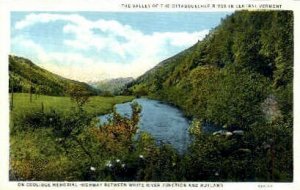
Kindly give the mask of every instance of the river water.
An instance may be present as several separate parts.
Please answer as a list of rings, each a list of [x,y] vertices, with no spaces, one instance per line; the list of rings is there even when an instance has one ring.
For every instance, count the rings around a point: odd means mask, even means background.
[[[169,143],[181,153],[185,151],[190,141],[190,138],[188,133],[189,123],[190,123],[188,119],[184,117],[183,113],[178,109],[174,107],[156,100],[152,100],[144,98],[141,98],[133,100],[142,106],[142,110],[139,125],[139,132],[143,131],[151,134],[155,139],[159,143]],[[131,117],[131,102],[126,102],[128,103],[118,104],[115,106],[118,113],[119,113],[123,116]],[[111,114],[100,116],[101,123],[105,123]]]

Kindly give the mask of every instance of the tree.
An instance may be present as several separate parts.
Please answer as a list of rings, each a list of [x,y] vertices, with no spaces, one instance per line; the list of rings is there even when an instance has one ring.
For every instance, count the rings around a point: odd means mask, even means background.
[[[78,85],[73,85],[73,84],[68,87],[68,93],[70,96],[72,101],[74,101],[77,105],[80,111],[81,110],[82,110],[83,105],[88,102],[88,101],[90,97],[90,93],[88,92],[82,87]]]

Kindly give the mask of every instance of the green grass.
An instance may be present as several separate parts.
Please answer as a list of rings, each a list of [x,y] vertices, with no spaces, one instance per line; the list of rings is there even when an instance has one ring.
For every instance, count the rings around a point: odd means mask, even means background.
[[[32,95],[32,102],[30,102],[30,97],[28,93],[14,93],[12,115],[20,116],[30,112],[35,111],[42,110],[42,104],[45,112],[49,111],[53,109],[58,112],[66,113],[76,110],[77,106],[74,101],[73,102],[69,97],[49,96],[41,95]],[[85,111],[90,114],[95,115],[101,115],[110,112],[115,104],[131,101],[135,98],[132,96],[119,96],[111,97],[91,96],[87,104],[83,107]]]

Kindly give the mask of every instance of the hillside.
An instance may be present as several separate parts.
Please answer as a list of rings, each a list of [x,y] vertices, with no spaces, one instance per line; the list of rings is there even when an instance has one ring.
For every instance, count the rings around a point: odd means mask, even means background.
[[[144,95],[167,102],[176,106],[183,110],[185,114],[193,119],[189,132],[194,139],[189,148],[187,164],[184,168],[188,173],[186,179],[195,180],[199,179],[214,180],[220,176],[231,181],[239,180],[252,181],[293,181],[293,175],[293,51],[293,11],[238,11],[227,17],[200,42],[180,53],[162,62],[129,85],[126,93],[138,96]],[[203,131],[203,127],[211,125],[217,126],[223,129],[210,135]]]
[[[275,98],[278,102],[283,116],[291,117],[292,113],[292,107],[293,53],[293,17],[292,12],[286,11],[257,11],[253,12],[243,11],[238,11],[222,20],[220,25],[214,29],[200,42],[195,43],[195,45],[180,53],[160,63],[128,86],[129,92],[138,95],[146,95],[169,102],[183,109],[187,115],[203,119],[207,121],[221,125],[225,125],[247,127],[262,117],[261,104],[265,101],[268,96],[275,94]]]
[[[31,92],[34,93],[48,95],[53,95],[62,96],[66,95],[67,91],[70,86],[75,86],[82,89],[90,94],[96,94],[96,90],[90,86],[85,83],[72,80],[64,78],[39,67],[29,60],[25,58],[9,55],[9,84],[10,82],[9,91],[12,92],[22,92],[26,93],[30,92],[30,86],[31,88]]]
[[[130,77],[121,78],[123,77],[120,78],[108,79],[96,82],[92,82],[89,84],[96,88],[103,92],[103,93],[108,92],[114,94],[118,94],[124,89],[126,85],[134,80],[134,78]]]

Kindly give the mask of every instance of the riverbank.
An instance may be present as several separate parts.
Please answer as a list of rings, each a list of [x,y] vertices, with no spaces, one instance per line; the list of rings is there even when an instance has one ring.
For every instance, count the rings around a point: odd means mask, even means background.
[[[139,125],[139,132],[146,132],[150,134],[155,140],[159,144],[170,144],[181,153],[185,152],[187,148],[190,141],[188,130],[190,124],[190,120],[184,116],[183,112],[179,109],[171,105],[165,103],[161,101],[150,99],[144,97],[135,99],[133,101],[138,103],[142,108]],[[130,117],[132,113],[131,104],[133,102],[128,102],[126,103],[116,104],[115,108],[118,113],[123,116]],[[101,123],[105,123],[111,114],[99,116]]]

